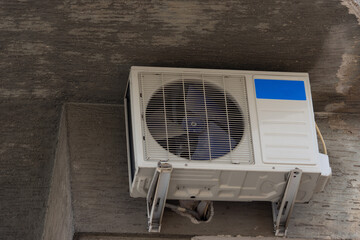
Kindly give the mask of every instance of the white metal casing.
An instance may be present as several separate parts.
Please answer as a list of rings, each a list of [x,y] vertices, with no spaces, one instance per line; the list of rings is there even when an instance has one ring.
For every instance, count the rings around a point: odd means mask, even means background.
[[[175,161],[169,161],[174,169],[172,175],[167,199],[188,199],[234,201],[277,201],[282,195],[286,182],[288,172],[295,168],[300,168],[303,172],[301,184],[297,198],[297,202],[308,202],[315,191],[321,191],[324,187],[331,174],[328,157],[318,152],[318,148],[312,104],[309,77],[307,73],[267,72],[253,71],[223,70],[172,68],[145,67],[132,67],[129,78],[126,101],[130,102],[126,111],[127,115],[131,115],[131,124],[127,123],[128,133],[129,173],[130,191],[132,197],[145,197],[155,169],[159,159],[147,160],[145,156],[145,148],[144,133],[147,127],[142,123],[139,73],[184,74],[199,74],[233,76],[245,76],[248,109],[251,127],[245,129],[251,132],[253,161],[251,164],[237,164],[203,161],[190,161],[186,159]],[[256,98],[254,79],[298,81],[304,81],[306,100],[302,101],[267,99]],[[129,137],[130,132],[132,136],[132,141]],[[229,93],[234,95],[229,88]],[[155,89],[161,86],[154,86]]]

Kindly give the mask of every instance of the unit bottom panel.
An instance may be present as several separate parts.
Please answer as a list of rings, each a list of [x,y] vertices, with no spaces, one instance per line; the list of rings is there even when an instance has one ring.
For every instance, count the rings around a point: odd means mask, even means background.
[[[174,169],[172,173],[168,193],[168,199],[184,199],[201,200],[224,201],[269,201],[273,202],[280,199],[284,191],[286,185],[288,174],[287,172],[269,172],[247,171],[201,170]],[[136,174],[130,191],[132,197],[146,197],[147,192],[155,169],[143,168],[139,168]],[[300,187],[297,196],[297,202],[308,202],[313,195],[320,174],[303,172]]]

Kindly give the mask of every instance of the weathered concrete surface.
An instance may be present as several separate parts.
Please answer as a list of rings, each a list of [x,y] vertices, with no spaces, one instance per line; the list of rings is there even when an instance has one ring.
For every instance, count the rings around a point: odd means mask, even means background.
[[[60,107],[53,103],[38,101],[27,102],[15,100],[11,102],[2,102],[0,105],[0,207],[0,239],[39,239],[40,237],[45,215],[45,205],[49,189],[49,182],[52,168],[53,155],[56,145],[56,139],[58,122],[60,118]]]
[[[356,18],[343,3],[349,1],[278,1],[274,2],[254,1],[164,1],[154,2],[105,0],[96,2],[89,0],[79,1],[73,0],[59,1],[4,1],[0,1],[0,33],[2,85],[0,91],[0,99],[36,99],[102,102],[120,102],[130,65],[148,65],[182,67],[196,67],[258,70],[295,71],[310,72],[316,111],[323,111],[328,104],[328,111],[359,112],[359,73],[360,28]]]
[[[67,138],[69,149],[69,159],[71,186],[74,231],[78,239],[111,239],[117,237],[157,237],[157,235],[149,235],[146,230],[146,208],[144,199],[133,199],[129,197],[123,106],[119,105],[89,104],[66,104],[67,123],[61,126],[67,126]],[[360,239],[360,164],[359,160],[360,154],[360,114],[339,114],[317,113],[317,120],[328,146],[333,172],[333,176],[325,192],[316,194],[311,202],[306,205],[299,204],[295,206],[293,216],[289,229],[289,237],[305,238]],[[215,214],[213,219],[210,223],[195,225],[188,219],[180,216],[168,210],[164,213],[161,237],[183,237],[188,238],[195,235],[212,235],[273,236],[271,208],[270,203],[253,203],[215,202]],[[57,186],[62,186],[61,182],[57,182]]]
[[[140,237],[130,236],[126,237],[122,236],[96,236],[86,235],[82,235],[78,237],[78,240],[161,240],[186,240],[184,239],[193,240],[276,240],[280,238],[271,237],[247,237],[235,236],[237,237],[229,236],[197,236],[190,238],[170,238],[162,237],[160,238],[156,237],[152,238],[146,237]],[[306,239],[295,238],[291,238],[289,239],[292,240],[304,240]],[[280,239],[286,240],[290,238],[282,238]]]
[[[70,156],[68,144],[67,112],[63,109],[60,122],[58,140],[53,169],[47,209],[43,232],[42,239],[47,240],[47,239],[66,240],[72,239],[74,234],[73,217],[71,198],[71,189],[70,166]]]
[[[153,237],[145,236],[147,237],[137,235],[131,236],[117,236],[111,235],[111,234],[106,236],[102,235],[86,234],[80,234],[74,239],[77,240],[191,240],[191,237],[172,237],[174,236],[168,237],[163,236],[161,237]]]
[[[314,195],[312,201],[307,205],[299,205],[294,208],[293,215],[289,228],[291,229],[290,236],[298,237],[302,237],[354,239],[360,239],[360,114],[337,114],[319,113],[315,115],[317,123],[323,134],[327,146],[330,162],[332,169],[332,177],[324,192],[320,194]]]
[[[190,240],[275,240],[282,239],[301,240],[306,240],[303,238],[288,238],[270,237],[246,237],[238,236],[234,237],[230,236],[196,236],[198,237],[194,237]]]
[[[61,105],[66,101],[120,103],[130,65],[141,65],[183,67],[198,67],[257,70],[310,71],[315,111],[342,112],[359,112],[360,94],[359,75],[360,31],[357,18],[349,9],[350,0],[336,1],[319,0],[287,1],[214,1],[122,1],[60,0],[48,1],[16,0],[12,1],[0,0],[0,170],[0,239],[39,239],[44,221],[44,210],[49,188]]]

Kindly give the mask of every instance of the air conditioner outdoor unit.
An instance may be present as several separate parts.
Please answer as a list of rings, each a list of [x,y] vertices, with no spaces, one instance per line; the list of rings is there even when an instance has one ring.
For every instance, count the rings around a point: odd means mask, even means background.
[[[125,109],[127,121],[128,157],[130,192],[132,197],[147,197],[149,231],[160,231],[161,221],[166,199],[213,201],[269,201],[273,203],[274,228],[276,235],[285,235],[290,214],[295,202],[304,203],[308,202],[314,193],[323,190],[331,175],[328,156],[319,152],[308,73],[219,70],[176,68],[144,67],[132,67],[125,97]]]

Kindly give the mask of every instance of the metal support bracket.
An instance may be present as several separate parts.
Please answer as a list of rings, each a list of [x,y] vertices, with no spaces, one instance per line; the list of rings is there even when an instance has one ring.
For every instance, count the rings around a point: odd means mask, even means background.
[[[279,200],[279,202],[273,202],[272,204],[273,216],[275,236],[281,236],[285,237],[287,233],[288,225],[291,213],[293,209],[296,199],[297,194],[300,184],[302,174],[302,170],[298,169],[295,169],[290,171],[287,181],[287,184],[282,199]]]
[[[161,223],[166,201],[168,189],[170,181],[172,169],[172,165],[166,162],[160,161],[152,179],[147,195],[147,205],[148,227],[148,232],[160,232],[161,227]]]

